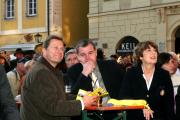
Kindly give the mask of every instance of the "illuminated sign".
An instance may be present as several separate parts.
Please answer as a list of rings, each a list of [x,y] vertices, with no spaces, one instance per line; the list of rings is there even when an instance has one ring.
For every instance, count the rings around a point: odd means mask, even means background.
[[[125,37],[120,44],[117,50],[117,53],[122,54],[123,54],[126,53],[124,54],[129,53],[133,53],[133,51],[138,42],[138,40],[133,37],[129,36],[130,37]]]

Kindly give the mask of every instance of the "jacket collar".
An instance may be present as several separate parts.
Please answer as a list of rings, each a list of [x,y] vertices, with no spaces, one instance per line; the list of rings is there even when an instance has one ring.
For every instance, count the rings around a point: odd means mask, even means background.
[[[57,75],[57,73],[58,75],[60,71],[57,66],[55,69],[44,57],[41,57],[39,60],[39,62],[43,64],[50,70]]]

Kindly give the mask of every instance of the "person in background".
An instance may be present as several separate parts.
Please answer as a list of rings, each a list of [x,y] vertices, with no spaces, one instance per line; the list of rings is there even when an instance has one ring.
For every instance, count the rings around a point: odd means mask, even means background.
[[[29,60],[25,58],[21,58],[23,59],[19,59],[17,62],[17,64],[16,68],[11,71],[10,70],[7,74],[7,76],[11,89],[12,93],[14,97],[14,98],[19,94],[21,90],[20,90],[23,80],[24,82],[24,77],[26,74],[26,70],[24,64]]]
[[[176,71],[175,67],[174,66],[174,60],[172,55],[167,52],[163,52],[158,55],[158,60],[157,61],[158,65],[164,69],[169,72],[170,75],[173,75]]]
[[[175,60],[172,55],[173,54],[171,54],[167,52],[163,52],[159,54],[158,59],[158,63],[160,66],[161,67],[166,70],[168,71],[171,76],[172,84],[173,82],[174,92],[174,96],[176,95],[178,86],[180,85],[180,72],[178,76],[178,73],[179,69],[178,71],[178,65],[177,65]],[[177,70],[177,75],[176,73]]]
[[[126,71],[130,68],[132,67],[132,59],[130,55],[127,55],[122,57],[122,61],[121,65]]]
[[[24,58],[24,52],[21,48],[17,48],[14,54],[14,56],[15,56],[17,60]]]
[[[43,44],[42,52],[42,56],[39,60],[35,62],[34,66],[32,68],[26,76],[21,94],[22,103],[21,106],[20,111],[20,115],[22,120],[69,120],[71,116],[81,115],[81,110],[88,106],[95,105],[97,104],[98,97],[96,96],[91,96],[85,95],[81,101],[79,100],[74,100],[75,96],[69,96],[71,95],[66,96],[64,89],[64,82],[62,73],[57,66],[62,60],[64,56],[64,44],[63,39],[59,37],[54,35],[49,35]]]
[[[34,50],[36,54],[41,55],[42,55],[42,50],[43,46],[42,48],[42,43],[38,43],[37,46],[36,44]]]
[[[177,57],[176,53],[172,52],[168,52],[172,55],[173,60],[174,68],[175,73],[173,74],[172,74],[171,78],[174,86],[175,85],[177,85],[175,86],[180,85],[180,70],[178,61],[178,57]]]
[[[0,120],[20,120],[19,113],[16,107],[16,105],[13,97],[11,91],[6,75],[5,71],[2,65],[0,65]]]
[[[1,50],[0,53],[1,64],[0,62],[1,65],[2,63],[5,69],[6,73],[10,71],[11,70],[10,65],[10,57],[9,52],[4,51],[6,50]]]
[[[0,63],[4,68],[5,64],[6,59],[2,56],[0,56]]]
[[[0,50],[0,56],[1,56],[5,58],[6,56],[6,51],[4,50]]]
[[[24,65],[25,68],[27,72],[31,70],[36,61],[33,59],[32,60],[28,60]]]
[[[113,60],[117,61],[118,60],[118,56],[116,54],[112,54],[111,56],[110,54],[110,59]]]
[[[156,44],[150,41],[144,41],[146,42],[141,42],[136,46],[135,51],[135,58],[137,65],[129,69],[126,74],[121,87],[121,99],[143,99],[147,101],[151,110],[145,109],[141,110],[127,111],[127,120],[151,120],[149,119],[158,120],[173,120],[174,118],[174,99],[172,82],[169,73],[156,65],[157,61],[158,52],[158,48]]]
[[[77,56],[77,54],[76,49],[72,49],[68,50],[65,54],[65,61],[67,69],[76,64],[79,63]],[[71,84],[68,77],[66,73],[64,73],[65,87],[65,91],[66,93],[70,93],[71,91]]]
[[[98,48],[97,51],[97,60],[105,60],[106,58],[104,51],[104,49],[100,48]]]
[[[67,68],[69,68],[75,64],[79,63],[77,56],[76,49],[71,49],[65,53],[65,61]]]
[[[21,48],[17,48],[14,54],[14,56],[17,58],[10,61],[11,69],[12,70],[16,67],[17,63],[18,60],[24,58],[24,52]]]

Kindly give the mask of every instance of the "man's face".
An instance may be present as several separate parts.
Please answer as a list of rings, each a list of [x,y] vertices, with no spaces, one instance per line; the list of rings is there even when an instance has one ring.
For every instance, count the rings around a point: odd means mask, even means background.
[[[43,57],[54,67],[56,67],[57,64],[62,61],[62,60],[64,56],[64,48],[65,50],[63,42],[59,40],[55,39],[51,40],[51,41],[47,49],[43,48]]]
[[[90,61],[94,63],[95,64],[96,64],[97,56],[97,51],[93,46],[92,44],[87,45],[89,46],[84,47],[80,47],[78,50],[78,61],[79,59],[80,63],[82,63],[82,64]]]
[[[77,56],[77,54],[75,53],[71,53],[66,57],[65,61],[67,66],[67,68],[69,68],[73,65],[79,62]]]
[[[0,64],[3,65],[5,64],[5,59],[4,58],[0,58]]]
[[[175,73],[177,69],[178,68],[174,65],[174,63],[175,65],[174,60],[175,59],[171,58],[168,63],[163,64],[162,67],[164,69],[168,71],[171,75]]]
[[[6,55],[5,51],[0,51],[0,55],[4,57],[6,57]]]
[[[17,59],[22,59],[24,56],[24,54],[22,53],[18,53],[15,55]]]

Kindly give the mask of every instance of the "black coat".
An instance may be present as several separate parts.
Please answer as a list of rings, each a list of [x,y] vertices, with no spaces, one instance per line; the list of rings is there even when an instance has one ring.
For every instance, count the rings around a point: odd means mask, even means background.
[[[102,78],[107,91],[108,91],[111,98],[115,98],[118,99],[119,97],[121,82],[123,79],[124,73],[122,69],[120,68],[119,63],[118,65],[115,61],[109,60],[107,61],[99,61],[97,62]],[[88,91],[92,91],[93,89],[92,84],[92,80],[89,76],[87,77],[82,74],[83,67],[81,63],[75,65],[70,68],[69,69],[67,73],[70,80],[70,81],[72,88],[72,92],[73,94],[77,94],[79,89],[82,89]]]
[[[133,67],[129,70],[125,76],[125,78],[123,81],[121,89],[121,98],[124,99],[145,99],[148,103],[150,107],[154,112],[154,118],[160,118],[160,120],[173,120],[174,118],[174,102],[173,89],[172,82],[170,76],[168,72],[160,68],[158,68],[156,67],[152,81],[149,91],[147,88],[145,80],[143,77],[143,72],[140,64],[139,66]],[[128,113],[127,120],[146,120],[144,119],[142,110],[136,111],[128,111]]]
[[[176,120],[180,120],[180,86],[178,86],[178,88],[177,93],[175,97],[176,105]]]
[[[16,105],[11,92],[10,86],[7,79],[5,71],[3,67],[3,66],[0,65],[0,120],[20,120],[19,113],[16,107]]]

